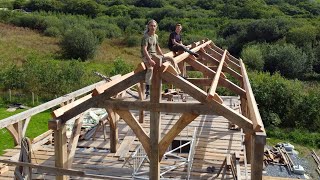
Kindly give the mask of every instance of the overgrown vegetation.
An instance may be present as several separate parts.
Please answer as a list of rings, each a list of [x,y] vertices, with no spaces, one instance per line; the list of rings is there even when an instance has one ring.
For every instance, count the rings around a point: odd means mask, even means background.
[[[45,36],[49,42],[56,40],[55,50],[38,52],[32,49],[22,48],[18,43],[11,47],[15,50],[12,57],[5,56],[5,49],[4,43],[0,43],[1,68],[0,73],[0,85],[2,90],[13,89],[22,93],[35,92],[45,100],[64,94],[97,80],[90,75],[94,71],[98,70],[107,75],[119,73],[125,73],[133,69],[131,62],[139,62],[140,39],[146,23],[150,19],[157,19],[159,27],[158,34],[161,47],[166,47],[167,39],[176,22],[183,23],[183,42],[187,44],[207,38],[213,40],[217,45],[226,49],[235,56],[242,58],[250,70],[256,71],[249,74],[252,85],[264,123],[269,130],[277,127],[299,129],[299,133],[319,132],[320,122],[320,88],[318,84],[320,79],[320,1],[299,0],[301,1],[284,0],[280,1],[268,0],[227,1],[217,0],[123,0],[119,1],[109,0],[20,0],[8,1],[0,0],[0,6],[9,9],[0,11],[0,21],[12,25],[33,29]],[[279,138],[286,134],[276,134],[271,131],[269,135]],[[299,142],[310,143],[306,141],[300,141],[292,135],[287,137]],[[5,32],[0,30],[0,37],[7,37]],[[316,142],[309,145],[320,147]],[[27,12],[21,12],[17,10],[11,11],[17,8]],[[123,56],[129,53],[129,59]],[[106,64],[104,58],[110,58]],[[224,92],[224,88],[218,91]],[[1,99],[5,103],[7,99]],[[120,49],[124,50],[116,53]],[[190,74],[196,76],[199,74]]]

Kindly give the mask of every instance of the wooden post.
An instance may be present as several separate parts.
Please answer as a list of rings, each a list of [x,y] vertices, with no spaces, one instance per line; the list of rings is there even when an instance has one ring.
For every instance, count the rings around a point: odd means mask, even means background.
[[[17,136],[17,142],[15,142],[15,145],[19,145],[21,144],[22,136],[22,132],[23,126],[22,128],[23,124],[22,123],[24,122],[20,121],[14,124],[13,125],[14,129],[16,130]]]
[[[61,124],[57,130],[54,130],[54,137],[55,155],[55,167],[59,168],[63,168],[67,169],[67,165],[68,160],[67,153],[67,143],[66,130],[66,126],[65,124]],[[67,180],[68,178],[68,176],[64,175],[58,175],[60,176],[56,176],[56,180]]]
[[[32,103],[34,106],[35,100],[34,101],[35,97],[34,99],[34,93],[32,91]]]
[[[144,100],[144,83],[142,82],[141,81],[138,85],[139,98],[141,101]],[[139,110],[139,123],[144,123],[144,112],[143,110]]]
[[[152,110],[150,113],[150,141],[151,149],[150,166],[150,170],[149,179],[155,180],[159,180],[160,178],[160,173],[159,152],[159,143],[160,137],[161,117],[161,113],[158,111]],[[162,86],[161,79],[161,75],[160,68],[162,64],[162,60],[154,56],[153,55],[152,59],[155,60],[156,64],[154,67],[153,72],[151,90],[150,102],[153,103],[159,103],[161,99],[161,90]]]
[[[107,109],[109,119],[110,127],[110,150],[112,153],[116,153],[117,149],[118,139],[118,129],[117,122],[118,118],[117,118],[118,116],[113,110],[109,109]]]
[[[12,96],[11,89],[9,89],[9,102],[11,102],[12,98],[11,99]]]
[[[262,180],[263,162],[264,151],[264,147],[266,143],[266,133],[264,132],[256,132],[252,137],[252,143],[251,162],[251,179],[258,180]]]

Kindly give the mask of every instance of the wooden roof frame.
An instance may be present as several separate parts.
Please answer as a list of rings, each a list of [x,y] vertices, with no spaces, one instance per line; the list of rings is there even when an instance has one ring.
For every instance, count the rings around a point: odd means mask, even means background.
[[[168,146],[179,133],[200,114],[216,114],[224,117],[244,130],[246,137],[246,149],[248,160],[252,165],[251,179],[262,179],[262,166],[263,148],[265,144],[266,133],[252,91],[245,67],[241,59],[238,59],[229,54],[228,50],[222,50],[210,40],[204,40],[193,44],[191,51],[201,54],[198,59],[186,52],[174,57],[172,52],[166,54],[166,56],[171,56],[175,62],[180,64],[180,71],[185,74],[185,64],[188,64],[197,70],[203,73],[208,78],[194,79],[185,79],[181,77],[169,62],[162,63],[159,59],[153,57],[156,62],[154,69],[151,90],[151,96],[150,101],[143,101],[143,84],[146,71],[145,65],[141,62],[134,71],[124,75],[112,81],[106,83],[93,90],[91,94],[80,99],[68,106],[63,107],[53,112],[54,119],[48,122],[49,128],[55,130],[56,140],[56,150],[60,152],[66,152],[66,143],[62,136],[65,132],[65,122],[74,117],[78,118],[83,112],[92,107],[100,107],[108,109],[108,112],[114,113],[118,115],[128,124],[142,144],[150,160],[150,179],[159,179],[159,163]],[[198,103],[165,103],[161,102],[161,94],[162,80],[174,85],[200,102]],[[224,105],[220,97],[216,91],[218,86],[224,87],[241,97],[241,114]],[[161,140],[159,127],[161,123],[160,112],[171,112],[182,113],[181,117],[165,136]],[[138,87],[140,100],[134,101],[125,101],[116,98],[118,94],[135,85]],[[150,135],[148,136],[146,132],[140,124],[143,122],[143,110],[150,110]],[[62,168],[66,168],[68,154],[58,153],[56,157],[56,167]],[[113,136],[111,139],[111,146],[116,147],[116,124],[119,117],[114,116],[110,117]],[[195,84],[204,84],[210,87],[207,93]],[[238,81],[239,86],[228,79],[224,73],[227,73]],[[139,120],[128,110],[140,110]],[[207,64],[212,64],[217,66],[214,70],[208,67]],[[64,179],[66,176],[58,176],[57,179]],[[115,147],[111,151],[116,151]]]

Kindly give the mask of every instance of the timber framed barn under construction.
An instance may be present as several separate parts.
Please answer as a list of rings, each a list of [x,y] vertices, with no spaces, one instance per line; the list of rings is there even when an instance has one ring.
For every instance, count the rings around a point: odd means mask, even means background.
[[[185,52],[174,56],[172,52],[165,54],[172,57],[179,67],[181,74],[168,62],[163,63],[155,57],[156,64],[154,68],[150,97],[146,99],[143,92],[146,68],[142,62],[134,71],[124,75],[117,75],[81,89],[0,121],[0,129],[7,128],[14,139],[16,147],[8,150],[0,158],[0,179],[140,179],[250,179],[257,180],[262,179],[263,157],[266,134],[243,62],[217,46],[210,40],[204,40],[190,45],[192,51],[200,54],[197,58]],[[39,113],[54,108],[52,118],[48,123],[49,131],[31,140],[25,137],[25,133],[32,116]],[[107,112],[102,116],[98,116],[98,123],[83,135],[82,127],[84,116],[89,110],[100,108]],[[187,71],[199,71],[200,78],[187,77]],[[220,88],[235,96],[219,96]],[[69,121],[75,121],[68,136],[67,125]],[[163,86],[170,87],[163,91]]]

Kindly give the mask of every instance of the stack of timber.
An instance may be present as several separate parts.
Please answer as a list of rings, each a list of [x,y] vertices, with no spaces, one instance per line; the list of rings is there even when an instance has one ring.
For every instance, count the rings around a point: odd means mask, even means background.
[[[320,177],[320,158],[316,153],[313,149],[311,154],[315,161],[316,161],[317,165],[316,171],[317,171]]]
[[[282,166],[286,166],[290,172],[294,172],[294,167],[295,165],[290,156],[284,147],[273,147],[273,149],[269,149],[267,148],[264,153],[264,164],[265,166],[269,165],[269,164]]]

